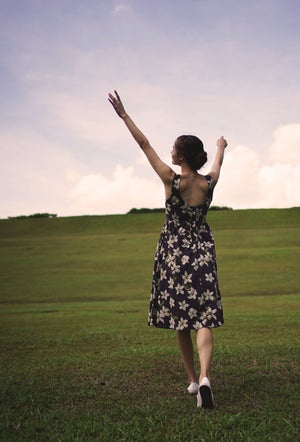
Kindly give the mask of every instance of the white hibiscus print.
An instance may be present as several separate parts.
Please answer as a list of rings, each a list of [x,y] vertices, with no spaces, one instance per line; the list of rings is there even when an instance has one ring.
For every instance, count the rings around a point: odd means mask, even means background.
[[[188,327],[188,323],[187,319],[185,319],[181,318],[178,324],[177,329],[178,330],[183,330],[183,329]]]
[[[167,257],[166,261],[169,267],[172,268],[175,264],[176,266],[176,256],[169,254]]]
[[[208,265],[207,262],[207,257],[203,255],[200,255],[199,259],[198,260],[200,266],[202,267],[204,265]]]
[[[173,250],[173,253],[175,257],[180,257],[182,253],[179,248],[177,248]]]
[[[160,270],[161,275],[160,279],[162,280],[167,279],[166,274],[166,270],[161,269],[161,272]]]
[[[187,307],[189,307],[189,306],[188,302],[187,304],[185,300],[181,301],[179,301],[179,308],[182,310],[186,311]]]
[[[167,317],[170,316],[170,312],[169,309],[164,306],[162,306],[160,314],[160,316],[164,318],[166,315]]]
[[[207,253],[205,257],[205,259],[207,263],[212,261],[213,257],[214,256],[210,253]]]
[[[188,263],[190,258],[189,256],[185,255],[181,258],[182,265],[183,264],[184,265]]]
[[[174,243],[177,242],[178,238],[176,235],[171,235],[173,236],[170,236],[167,242],[169,247],[172,248],[173,248]]]
[[[193,287],[189,290],[189,294],[188,298],[191,299],[196,299],[197,295],[197,290]]]
[[[211,273],[207,274],[205,274],[205,277],[206,281],[211,282],[213,282],[214,278],[213,274]]]
[[[215,299],[214,292],[207,289],[203,294],[204,297],[206,301],[210,300],[214,301]]]
[[[157,322],[161,322],[164,323],[164,313],[163,315],[162,310],[159,310],[157,313],[157,314],[156,318]]]
[[[183,276],[182,275],[183,282],[186,286],[188,283],[192,283],[192,274],[189,274],[186,270]]]
[[[168,286],[170,290],[171,288],[171,291],[174,287],[174,282],[173,278],[170,277],[168,281]]]
[[[175,288],[177,296],[179,294],[184,294],[184,286],[183,286],[178,283],[176,287]]]
[[[167,299],[170,295],[169,294],[166,289],[165,291],[161,292],[161,297],[163,300],[167,300]]]
[[[171,268],[174,273],[180,273],[180,265],[178,265],[174,263],[173,262]]]
[[[189,248],[190,246],[190,241],[188,239],[184,238],[182,243],[182,247],[185,248]]]
[[[197,316],[197,310],[193,308],[191,308],[188,312],[189,315],[191,319],[192,319]]]
[[[199,264],[197,259],[196,258],[192,264],[192,266],[193,266],[195,271],[197,271],[199,268]]]
[[[170,329],[174,329],[175,327],[175,321],[173,317],[171,317],[170,320],[169,325]]]
[[[217,319],[215,315],[215,314],[217,311],[217,309],[212,309],[211,307],[207,307],[206,312],[205,310],[205,314],[208,320],[215,319],[215,320]]]

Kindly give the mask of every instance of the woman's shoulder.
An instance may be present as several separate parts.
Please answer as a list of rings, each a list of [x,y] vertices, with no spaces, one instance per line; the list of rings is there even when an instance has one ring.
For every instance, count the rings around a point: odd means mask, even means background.
[[[206,189],[210,188],[212,179],[210,176],[211,175],[206,175],[198,174],[197,180],[197,184],[204,190],[208,190]]]
[[[206,175],[198,174],[196,178],[192,187],[193,187],[196,192],[197,192],[197,188],[199,192],[207,194],[213,189],[214,183],[212,178],[210,175]]]

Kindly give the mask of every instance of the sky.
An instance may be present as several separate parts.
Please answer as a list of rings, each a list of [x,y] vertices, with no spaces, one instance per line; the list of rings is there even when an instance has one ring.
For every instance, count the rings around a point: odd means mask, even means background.
[[[213,204],[238,209],[300,206],[300,2],[296,0],[262,0],[258,2],[235,0],[0,0],[0,218],[46,212],[61,216],[122,214],[134,207],[164,207],[164,187],[106,98],[115,88],[120,95],[127,111],[164,161],[171,165],[170,153],[177,135],[194,134],[203,140],[209,161],[200,173],[207,174],[216,152],[216,141],[222,134],[228,142],[220,179],[215,189]],[[171,166],[179,173],[177,166]]]

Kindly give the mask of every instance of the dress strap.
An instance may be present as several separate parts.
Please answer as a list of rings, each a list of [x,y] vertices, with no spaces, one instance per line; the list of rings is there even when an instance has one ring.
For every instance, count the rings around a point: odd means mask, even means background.
[[[208,183],[209,189],[210,190],[214,189],[213,188],[213,180],[211,176],[209,175],[205,175],[205,177]]]
[[[177,174],[175,174],[173,178],[172,185],[172,190],[174,190],[178,192],[179,192],[179,190],[180,180],[181,176]]]

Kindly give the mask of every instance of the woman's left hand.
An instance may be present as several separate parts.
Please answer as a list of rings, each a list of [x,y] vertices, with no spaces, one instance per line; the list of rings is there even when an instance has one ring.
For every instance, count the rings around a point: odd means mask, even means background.
[[[114,109],[120,118],[124,118],[127,115],[123,105],[119,96],[116,90],[114,91],[115,95],[115,96],[109,93],[109,97],[108,99],[109,101],[112,105]]]
[[[217,141],[217,146],[225,149],[226,148],[228,144],[226,138],[225,140],[223,136],[221,136]]]

